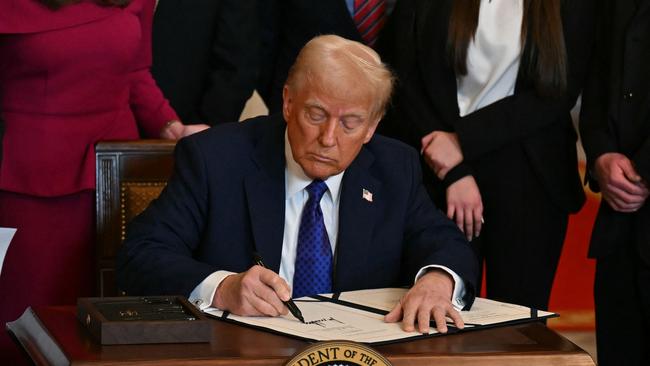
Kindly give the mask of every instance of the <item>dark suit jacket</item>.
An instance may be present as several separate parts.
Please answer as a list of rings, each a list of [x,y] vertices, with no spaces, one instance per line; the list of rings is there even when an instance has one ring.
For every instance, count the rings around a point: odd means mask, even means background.
[[[588,166],[592,167],[597,157],[608,152],[619,152],[631,159],[636,169],[646,182],[650,182],[650,68],[647,63],[650,58],[650,1],[623,0],[605,1],[601,0],[599,6],[599,24],[597,49],[590,78],[584,93],[580,129],[588,160]],[[637,242],[648,263],[650,263],[650,206],[647,202],[640,210],[632,214],[616,212],[603,200],[594,227],[589,254],[593,257],[600,257],[610,253],[625,241],[633,240]],[[590,187],[595,191],[599,190],[597,183],[588,173]]]
[[[253,264],[252,252],[256,249],[265,260],[267,267],[275,271],[279,270],[283,240],[285,198],[284,121],[280,116],[259,118],[242,123],[219,126],[181,140],[177,146],[175,172],[160,197],[130,225],[125,243],[118,256],[118,285],[131,294],[188,294],[207,276],[217,270],[240,272],[248,270]],[[339,216],[339,230],[332,289],[341,291],[411,284],[417,271],[426,264],[440,264],[448,267],[464,278],[468,291],[468,305],[473,299],[478,264],[474,254],[458,229],[435,208],[423,188],[416,151],[399,142],[376,135],[362,149],[343,176]],[[363,188],[373,193],[373,203],[362,198]]]
[[[210,124],[237,121],[247,100],[255,88],[259,70],[260,58],[260,25],[257,18],[257,0],[250,1],[228,0],[160,0],[155,15],[153,26],[153,58],[152,73],[161,89],[183,121],[189,123],[206,123]]]
[[[345,0],[312,1],[308,0],[266,0],[263,19],[265,36],[264,47],[266,53],[263,59],[272,61],[264,65],[258,88],[271,113],[280,111],[282,106],[282,91],[289,70],[303,46],[315,36],[327,34],[335,34],[351,40],[363,42],[347,8]]]
[[[399,0],[380,41],[379,50],[396,72],[399,79],[393,103],[394,107],[380,127],[381,133],[398,138],[419,149],[421,137],[434,130],[457,132],[465,161],[449,173],[444,183],[439,181],[427,167],[425,181],[435,182],[438,191],[444,191],[448,185],[468,174],[472,174],[472,164],[478,164],[480,159],[516,143],[521,145],[532,168],[546,189],[551,200],[559,207],[568,212],[576,212],[585,200],[577,170],[576,140],[577,136],[569,113],[581,91],[591,51],[594,18],[591,0],[573,0],[563,2],[562,16],[568,55],[568,92],[559,99],[542,98],[536,93],[533,80],[529,74],[526,60],[531,57],[531,47],[525,47],[514,94],[461,118],[458,110],[456,76],[448,60],[446,48],[450,13],[453,0]]]

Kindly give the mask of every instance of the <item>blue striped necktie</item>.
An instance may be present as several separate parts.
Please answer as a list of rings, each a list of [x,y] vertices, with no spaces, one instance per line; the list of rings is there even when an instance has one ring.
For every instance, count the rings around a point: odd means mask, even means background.
[[[309,194],[309,198],[303,210],[299,231],[293,283],[293,298],[310,295],[331,292],[332,286],[332,252],[320,205],[320,201],[323,195],[327,190],[327,186],[322,180],[315,180],[306,187]]]

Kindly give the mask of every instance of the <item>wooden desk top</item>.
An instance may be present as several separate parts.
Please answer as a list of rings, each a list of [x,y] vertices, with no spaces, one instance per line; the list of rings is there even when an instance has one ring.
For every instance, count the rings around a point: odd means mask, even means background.
[[[213,335],[211,343],[193,344],[127,345],[102,346],[94,342],[75,317],[75,306],[29,308],[18,320],[7,324],[7,329],[18,341],[37,365],[60,364],[83,365],[208,365],[224,366],[237,365],[283,365],[296,353],[307,346],[307,342],[255,330],[215,320],[213,322]],[[522,365],[529,366],[593,366],[594,362],[586,352],[540,323],[521,325],[473,331],[464,333],[373,347],[397,366],[411,366],[428,365],[445,366],[449,365],[496,366]]]

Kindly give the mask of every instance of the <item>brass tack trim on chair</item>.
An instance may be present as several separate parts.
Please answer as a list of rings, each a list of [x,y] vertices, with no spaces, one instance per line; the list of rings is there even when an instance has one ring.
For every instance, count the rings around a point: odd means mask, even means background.
[[[146,209],[150,202],[159,196],[161,192],[166,185],[166,182],[122,182],[120,185],[120,226],[121,240],[124,241],[126,234],[126,225],[136,216]]]

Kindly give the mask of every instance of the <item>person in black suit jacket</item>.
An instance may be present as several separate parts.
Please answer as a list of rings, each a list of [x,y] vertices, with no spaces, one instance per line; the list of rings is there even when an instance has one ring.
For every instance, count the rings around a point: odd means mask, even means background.
[[[576,134],[569,113],[581,90],[591,50],[594,18],[591,0],[555,1],[528,0],[501,2],[482,0],[403,0],[398,2],[384,32],[379,49],[387,63],[395,69],[399,79],[392,110],[380,127],[380,133],[400,139],[421,150],[426,182],[433,198],[466,234],[486,263],[487,297],[543,309],[547,308],[553,280],[567,227],[568,213],[579,211],[585,199],[577,169]]]
[[[206,123],[210,125],[238,120],[246,102],[253,92],[259,74],[261,50],[261,27],[258,21],[258,1],[218,0],[160,0],[154,16],[152,50],[153,58],[152,73],[159,86],[183,121],[187,123]]]
[[[296,226],[308,183],[324,181],[329,191],[320,202],[330,241],[326,248],[333,260],[327,292],[414,284],[405,297],[385,319],[390,322],[402,319],[405,330],[413,331],[415,319],[419,320],[419,331],[428,330],[429,316],[434,316],[439,330],[446,331],[444,316],[450,316],[461,327],[463,321],[451,305],[470,307],[473,300],[478,264],[470,247],[454,224],[434,207],[423,186],[416,152],[401,142],[373,135],[392,90],[392,77],[375,52],[359,43],[330,35],[318,37],[308,43],[300,54],[285,85],[283,114],[215,127],[197,137],[184,139],[177,145],[175,172],[159,198],[131,224],[118,260],[118,283],[128,294],[152,294],[173,293],[190,294],[190,299],[241,315],[279,315],[287,312],[281,301],[290,299],[294,267],[297,271]],[[263,257],[269,269],[254,265],[254,251]],[[302,184],[293,194],[292,186]]]
[[[584,91],[580,128],[589,166],[587,177],[592,191],[602,191],[602,200],[591,237],[589,256],[597,259],[595,283],[594,289],[597,333],[598,364],[602,366],[615,365],[650,365],[650,232],[650,206],[648,202],[650,175],[650,67],[647,61],[650,57],[650,0],[599,1],[600,21],[596,55],[589,81]],[[630,320],[620,324],[620,313]]]
[[[266,0],[261,6],[263,30],[264,34],[263,48],[265,53],[264,60],[273,60],[262,65],[261,79],[258,84],[258,91],[264,100],[271,113],[280,112],[282,105],[282,90],[290,68],[302,47],[313,37],[324,34],[334,34],[354,41],[363,42],[362,37],[352,17],[351,0],[306,1],[302,0]],[[396,0],[383,0],[385,4],[385,15],[390,14]]]

